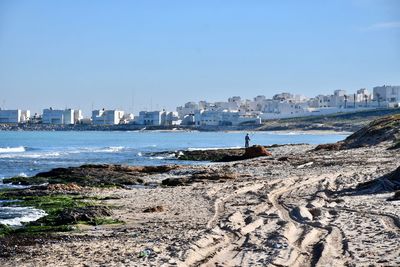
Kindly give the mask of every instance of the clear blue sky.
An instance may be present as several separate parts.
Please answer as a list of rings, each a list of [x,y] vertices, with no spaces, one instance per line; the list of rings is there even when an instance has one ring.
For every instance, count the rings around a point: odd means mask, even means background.
[[[5,103],[5,108],[27,108],[37,112],[46,107],[62,108],[67,107],[82,108],[87,116],[91,108],[120,108],[131,111],[133,95],[134,110],[165,108],[172,110],[175,106],[191,100],[224,100],[233,95],[249,98],[262,94],[269,97],[278,92],[287,91],[308,96],[331,93],[334,89],[346,89],[350,91],[385,84],[400,84],[400,0],[312,0],[206,1],[151,1],[106,1],[0,0],[0,107]]]

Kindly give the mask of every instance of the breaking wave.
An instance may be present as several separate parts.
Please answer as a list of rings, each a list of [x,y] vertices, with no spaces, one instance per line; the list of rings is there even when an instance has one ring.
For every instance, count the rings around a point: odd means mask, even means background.
[[[25,152],[26,150],[26,148],[22,146],[17,146],[19,147],[0,147],[0,153],[14,153]]]
[[[22,226],[22,222],[23,223],[39,220],[38,219],[47,215],[47,213],[42,210],[37,209],[28,207],[1,207],[0,205],[0,224],[2,224],[12,226]]]

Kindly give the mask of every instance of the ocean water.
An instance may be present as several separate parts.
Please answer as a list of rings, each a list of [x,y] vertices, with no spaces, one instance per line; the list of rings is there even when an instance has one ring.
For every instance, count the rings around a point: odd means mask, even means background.
[[[217,148],[240,147],[244,145],[245,132],[186,132],[182,131],[132,132],[109,132],[92,131],[82,132],[23,132],[5,132],[0,132],[0,188],[2,178],[17,176],[29,176],[58,167],[77,166],[89,163],[108,163],[138,165],[155,165],[175,163],[179,162],[173,159],[173,154],[169,157],[150,157],[148,153],[162,151],[174,151],[184,149],[196,149]],[[317,144],[335,142],[343,139],[349,134],[316,134],[289,132],[250,132],[251,144],[271,145],[275,144],[302,143]],[[179,160],[180,165],[186,163]],[[185,162],[191,164],[193,162]]]
[[[135,165],[155,165],[176,163],[183,164],[205,164],[198,162],[188,162],[175,160],[172,153],[167,157],[150,156],[151,152],[173,151],[187,149],[228,148],[244,146],[244,132],[167,132],[163,131],[149,132],[96,132],[92,131],[84,132],[30,132],[0,132],[0,188],[13,187],[22,187],[20,186],[6,185],[1,182],[3,178],[18,176],[29,176],[58,167],[78,166],[89,163],[109,163]],[[302,143],[317,144],[335,142],[343,139],[349,134],[316,134],[293,132],[252,132],[250,136],[252,144],[270,145],[275,144]],[[18,227],[25,222],[34,221],[45,215],[44,211],[28,207],[17,207],[18,202],[14,207],[5,207],[0,200],[0,223]]]

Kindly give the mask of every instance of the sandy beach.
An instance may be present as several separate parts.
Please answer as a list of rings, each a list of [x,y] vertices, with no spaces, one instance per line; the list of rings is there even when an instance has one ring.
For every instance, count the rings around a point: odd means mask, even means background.
[[[186,166],[171,170],[167,173],[147,175],[144,179],[149,182],[167,178],[180,179],[197,173],[210,174],[207,179],[198,179],[183,186],[148,188],[114,189],[84,188],[85,194],[104,197],[103,203],[113,207],[113,217],[125,222],[121,224],[93,226],[79,225],[75,231],[27,240],[9,240],[11,246],[3,248],[0,266],[400,266],[400,237],[400,201],[386,201],[394,192],[356,189],[357,185],[380,177],[395,170],[398,166],[398,156],[396,150],[386,150],[388,144],[384,143],[374,147],[337,151],[312,151],[313,147],[308,145],[284,146],[269,149],[273,156],[228,163],[215,163],[204,166]]]

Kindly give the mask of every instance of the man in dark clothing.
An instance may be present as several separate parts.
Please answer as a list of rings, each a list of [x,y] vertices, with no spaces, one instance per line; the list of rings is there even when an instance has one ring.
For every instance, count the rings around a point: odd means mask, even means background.
[[[248,148],[249,146],[250,138],[248,132],[245,137],[245,147]]]

